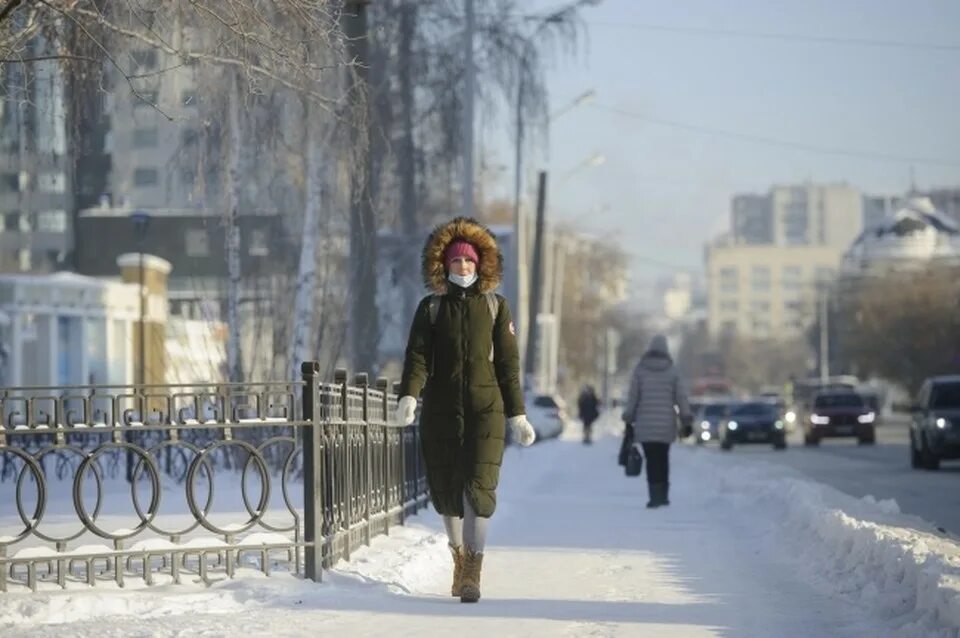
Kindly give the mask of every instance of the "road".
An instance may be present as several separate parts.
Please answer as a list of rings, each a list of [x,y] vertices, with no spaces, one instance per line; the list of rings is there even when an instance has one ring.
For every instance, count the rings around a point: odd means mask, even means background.
[[[857,497],[870,495],[878,499],[895,499],[902,512],[915,515],[933,523],[956,537],[960,537],[960,462],[943,462],[939,471],[914,470],[910,467],[908,428],[907,422],[903,418],[891,417],[877,428],[877,444],[870,446],[859,446],[854,439],[824,440],[818,448],[804,448],[800,431],[791,434],[787,451],[775,451],[767,445],[747,445],[736,447],[730,452],[749,460],[760,460],[782,464],[792,468],[802,474]],[[711,446],[717,454],[723,453],[715,446]]]

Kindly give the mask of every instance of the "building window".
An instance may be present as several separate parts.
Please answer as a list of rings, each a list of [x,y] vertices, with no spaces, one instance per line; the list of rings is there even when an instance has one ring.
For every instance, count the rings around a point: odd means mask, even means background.
[[[791,313],[800,314],[804,312],[806,305],[803,301],[797,300],[792,300],[784,303],[784,308],[787,313]]]
[[[737,267],[724,267],[719,270],[720,278],[720,288],[722,292],[729,293],[736,293],[739,289],[739,275]]]
[[[64,174],[60,172],[42,173],[38,175],[38,187],[41,192],[50,193],[64,193],[66,190],[66,179]]]
[[[137,168],[134,172],[134,185],[140,187],[154,186],[158,184],[159,180],[158,172],[156,168]]]
[[[815,278],[818,283],[830,283],[834,277],[834,273],[833,269],[829,268],[822,267],[818,267],[815,274]]]
[[[131,55],[134,65],[133,72],[141,72],[154,70],[157,66],[157,51],[153,49],[134,50]]]
[[[181,95],[181,105],[187,107],[192,106],[196,106],[199,104],[199,100],[198,95],[196,90],[184,90]]]
[[[30,230],[29,221],[26,215],[24,215],[19,212],[12,212],[4,214],[4,230],[10,232],[24,232]]]
[[[249,243],[249,254],[252,256],[265,256],[269,255],[269,248],[267,238],[267,232],[263,229],[255,229],[251,231]]]
[[[751,302],[751,313],[770,313],[770,303],[767,301],[755,300]]]
[[[17,173],[0,173],[0,192],[15,192],[19,191],[19,177]]]
[[[51,210],[38,213],[37,218],[37,229],[42,232],[63,233],[67,231],[67,213],[63,210]]]
[[[155,126],[148,128],[138,128],[134,130],[133,141],[134,148],[138,149],[149,148],[155,148],[158,144],[158,130]]]
[[[782,271],[782,288],[785,290],[797,290],[802,288],[802,284],[803,270],[801,266],[785,266]]]
[[[720,303],[720,310],[723,312],[737,312],[739,308],[738,300],[734,299],[723,299]]]
[[[145,91],[139,91],[139,96],[135,94],[133,96],[135,108],[142,107],[153,107],[158,103],[159,93],[155,90],[147,90]]]
[[[209,243],[209,235],[206,229],[187,229],[185,235],[185,252],[188,257],[208,257],[210,252]]]
[[[752,289],[757,292],[765,292],[770,290],[771,284],[771,272],[769,267],[765,266],[753,266],[751,273],[751,277]]]
[[[722,322],[721,326],[720,331],[723,336],[731,336],[737,333],[737,325],[736,321],[729,320]]]

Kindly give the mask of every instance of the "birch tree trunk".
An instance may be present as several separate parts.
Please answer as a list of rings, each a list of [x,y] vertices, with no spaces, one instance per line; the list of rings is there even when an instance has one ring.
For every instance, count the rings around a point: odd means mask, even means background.
[[[294,379],[298,377],[300,363],[304,361],[313,350],[310,342],[315,315],[315,301],[318,236],[320,209],[323,203],[324,180],[321,165],[321,156],[319,126],[316,110],[308,102],[305,106],[306,134],[306,196],[298,271],[294,293],[294,311],[287,373]]]
[[[239,72],[235,71],[231,73],[230,93],[228,106],[229,150],[227,180],[227,209],[225,219],[226,257],[227,261],[227,321],[229,333],[227,347],[227,358],[229,381],[234,382],[243,381],[243,371],[241,353],[240,296],[241,290],[240,233],[238,217],[242,191],[243,168],[242,163],[242,138],[240,109],[241,97]]]

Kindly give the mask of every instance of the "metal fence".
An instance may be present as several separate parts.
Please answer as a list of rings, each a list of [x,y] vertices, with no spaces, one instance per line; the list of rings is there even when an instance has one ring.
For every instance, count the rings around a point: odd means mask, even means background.
[[[389,423],[396,396],[381,378],[372,389],[363,374],[348,383],[346,371],[338,371],[331,382],[320,379],[316,362],[305,362],[302,382],[195,385],[93,386],[0,389],[0,591],[24,588],[110,581],[122,587],[129,578],[140,578],[148,585],[197,577],[205,582],[235,575],[238,568],[253,568],[268,574],[277,566],[318,581],[324,569],[427,505],[428,495],[417,426],[402,427]],[[161,521],[161,504],[172,500],[186,506]],[[215,492],[236,499],[225,513],[215,507]],[[70,494],[59,502],[53,492]],[[52,504],[66,511],[50,512]],[[214,491],[223,482],[229,489]]]

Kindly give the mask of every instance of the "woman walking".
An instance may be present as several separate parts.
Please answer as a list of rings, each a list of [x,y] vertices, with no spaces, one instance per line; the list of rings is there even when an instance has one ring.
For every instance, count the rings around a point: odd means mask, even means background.
[[[535,432],[526,419],[520,380],[519,359],[514,326],[505,299],[493,292],[502,279],[502,257],[493,234],[476,220],[461,217],[437,227],[428,238],[422,254],[423,278],[432,293],[421,301],[415,313],[406,350],[397,419],[405,425],[414,422],[417,398],[422,393],[423,403],[420,424],[421,444],[433,506],[443,518],[454,563],[452,593],[463,602],[477,602],[480,597],[480,576],[489,520],[496,508],[496,493],[505,441],[505,423],[510,426],[515,440],[526,447],[535,441]]]
[[[692,419],[688,399],[678,372],[669,353],[666,337],[657,334],[652,340],[633,373],[625,409],[622,416],[624,423],[633,428],[633,441],[642,445],[644,455],[646,459],[649,496],[647,507],[652,508],[669,505],[669,447],[677,438],[677,415],[687,428]]]

